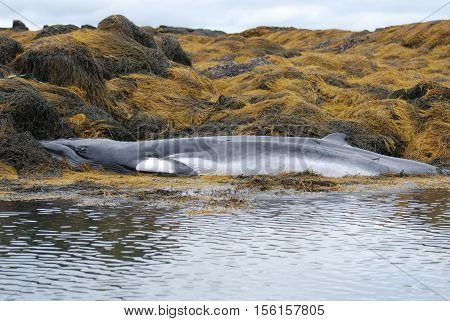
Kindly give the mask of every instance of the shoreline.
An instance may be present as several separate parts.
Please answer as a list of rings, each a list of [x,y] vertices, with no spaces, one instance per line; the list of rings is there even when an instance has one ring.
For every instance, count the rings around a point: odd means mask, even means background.
[[[20,178],[12,174],[0,180],[0,201],[42,201],[65,200],[71,201],[82,206],[112,206],[123,203],[136,202],[178,206],[189,208],[189,214],[211,214],[215,212],[234,212],[251,207],[252,200],[258,197],[299,196],[320,193],[347,192],[348,193],[398,191],[417,189],[427,189],[450,190],[450,178],[446,176],[402,176],[356,177],[328,178],[309,174],[290,174],[241,177],[219,176],[201,176],[191,177],[161,176],[145,174],[129,175],[121,175],[95,171],[77,172],[65,170],[61,177],[39,178]]]

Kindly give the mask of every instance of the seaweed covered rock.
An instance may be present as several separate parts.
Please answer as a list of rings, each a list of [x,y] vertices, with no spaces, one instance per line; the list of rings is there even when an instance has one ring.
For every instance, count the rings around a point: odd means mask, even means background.
[[[133,73],[151,73],[163,77],[167,77],[167,70],[170,66],[170,63],[166,56],[159,50],[147,48],[142,51],[136,51],[137,57],[129,56],[113,56],[103,55],[98,57],[97,59],[104,71],[104,78],[109,79],[116,77]]]
[[[0,79],[3,78],[7,77],[11,72],[11,70],[7,67],[3,65],[0,64]]]
[[[70,36],[81,43],[90,48],[96,60],[101,67],[105,80],[132,73],[153,73],[162,76],[167,75],[167,68],[171,65],[168,59],[160,49],[148,48],[121,33],[114,33],[96,29],[98,30],[81,30],[71,33]]]
[[[0,64],[7,64],[14,60],[17,54],[21,53],[23,50],[22,46],[17,41],[7,37],[1,36],[0,37]]]
[[[149,140],[157,138],[161,138],[161,135],[164,135],[164,131],[168,129],[168,125],[166,121],[160,117],[149,115],[142,113],[138,113],[130,119],[127,123],[127,128],[135,135],[137,139],[142,140]]]
[[[397,148],[393,151],[387,143],[391,138],[385,135],[372,133],[358,122],[349,120],[333,120],[328,123],[329,129],[325,134],[330,134],[338,132],[346,134],[348,143],[353,146],[385,155],[392,155],[399,156],[405,147],[404,144],[397,144]]]
[[[68,35],[57,36],[39,39],[33,42],[30,46],[26,47],[24,51],[16,60],[14,64],[15,70],[22,74],[30,74],[37,79],[44,82],[48,82],[61,86],[76,86],[85,91],[87,100],[91,103],[104,107],[108,105],[108,99],[104,84],[103,72],[94,57],[90,49],[82,43],[76,41]]]
[[[60,137],[62,133],[61,121],[57,112],[56,108],[52,105],[43,97],[41,93],[31,86],[25,83],[15,79],[0,79],[0,118],[2,121],[2,126],[5,131],[13,131],[19,133],[24,132],[28,132],[37,139],[51,139]]]
[[[70,25],[56,25],[46,26],[41,30],[38,32],[35,38],[36,39],[47,37],[55,35],[69,33],[71,32],[79,29],[77,26],[68,24]]]
[[[427,95],[445,99],[450,100],[450,88],[446,87],[445,86],[435,82],[421,82],[416,85],[410,88],[406,89],[401,89],[393,92],[390,96],[390,98],[398,98],[408,100],[415,100],[423,97]]]
[[[191,66],[192,64],[190,57],[186,53],[181,46],[179,42],[175,37],[167,35],[160,36],[160,45],[161,49],[166,56],[170,60],[184,65]]]
[[[55,107],[48,103],[38,90],[27,84],[15,79],[0,79],[0,161],[14,167],[18,174],[22,176],[35,175],[58,175],[61,169],[60,164],[51,157],[41,146],[37,140],[40,139],[52,139],[61,137],[63,131],[62,124]]]
[[[0,161],[1,161],[13,167],[20,176],[33,176],[37,175],[42,176],[56,176],[61,174],[61,163],[52,158],[42,147],[38,141],[29,133],[25,132],[26,133],[11,133],[0,135]]]
[[[13,29],[15,31],[27,31],[29,30],[23,22],[19,20],[13,20],[12,30]]]
[[[163,77],[167,77],[168,73],[168,68],[170,67],[170,63],[166,56],[160,50],[154,49],[148,49],[147,55],[148,59],[148,63],[150,67],[151,72],[155,74]]]
[[[55,106],[58,113],[64,124],[64,132],[60,134],[65,137],[83,137],[87,138],[92,137],[110,138],[116,140],[134,140],[135,136],[130,133],[123,125],[104,110],[96,106],[86,104],[78,95],[68,89],[48,84],[41,84],[33,83],[51,105]]]
[[[431,165],[448,170],[450,170],[450,157],[438,157],[434,159],[430,162]]]
[[[83,108],[85,113],[79,113],[67,118],[66,121],[75,133],[75,137],[92,138],[108,138],[119,141],[131,141],[137,138],[127,129],[109,115],[104,113],[104,111],[94,106],[87,106],[87,108]]]
[[[85,29],[89,29],[93,30],[97,28],[93,26],[88,24],[85,24],[80,26],[82,27],[80,28]]]
[[[205,29],[196,29],[181,27],[177,27],[161,25],[157,28],[158,32],[165,33],[177,34],[181,34],[185,35],[190,34],[201,36],[216,37],[225,35],[226,33],[222,31]]]
[[[254,56],[261,57],[267,55],[273,55],[286,58],[291,58],[300,55],[299,50],[295,49],[288,49],[277,43],[267,39],[261,38],[255,37],[257,38],[251,38],[246,40],[245,45],[249,47]]]
[[[108,17],[101,21],[98,25],[98,29],[112,32],[116,32],[121,33],[133,39],[144,46],[150,48],[156,49],[157,45],[155,41],[151,35],[143,31],[132,22],[124,16],[120,15],[113,15]]]
[[[357,45],[365,42],[370,40],[370,32],[366,30],[365,31],[352,33],[351,35],[347,36],[340,40],[341,43],[333,49],[337,51],[339,53],[341,53]]]
[[[234,61],[219,65],[214,66],[207,69],[202,73],[212,79],[216,79],[224,77],[231,77],[248,72],[258,66],[266,65],[272,63],[264,57],[256,57],[249,60],[248,62],[239,64]]]
[[[239,109],[245,106],[245,103],[237,98],[228,96],[220,95],[218,99],[216,104],[219,109]]]

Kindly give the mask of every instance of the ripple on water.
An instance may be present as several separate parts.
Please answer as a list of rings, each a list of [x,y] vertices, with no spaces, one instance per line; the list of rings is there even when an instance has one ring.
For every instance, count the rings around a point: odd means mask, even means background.
[[[75,206],[69,202],[0,202],[0,299],[64,300],[123,299],[157,300],[162,299],[238,300],[242,299],[265,300],[341,300],[381,299],[388,300],[430,300],[450,298],[450,220],[448,192],[431,190],[388,194],[372,193],[335,193],[306,195],[299,197],[255,198],[252,209],[247,212],[233,215],[191,216],[185,214],[186,208],[148,205],[84,208]]]

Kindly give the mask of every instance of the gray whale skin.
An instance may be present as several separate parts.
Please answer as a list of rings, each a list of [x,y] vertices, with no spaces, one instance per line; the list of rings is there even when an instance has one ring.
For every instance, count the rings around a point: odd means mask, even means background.
[[[63,139],[51,141],[41,141],[42,145],[53,157],[66,160],[70,166],[78,168],[84,164],[110,171],[119,172],[133,171],[177,175],[254,175],[309,171],[323,176],[338,177],[350,175],[371,176],[390,173],[419,174],[438,174],[442,171],[433,166],[416,161],[386,156],[350,146],[346,142],[344,134],[335,133],[321,139],[296,137],[252,136],[228,136],[179,138],[132,142],[122,142],[105,139]]]

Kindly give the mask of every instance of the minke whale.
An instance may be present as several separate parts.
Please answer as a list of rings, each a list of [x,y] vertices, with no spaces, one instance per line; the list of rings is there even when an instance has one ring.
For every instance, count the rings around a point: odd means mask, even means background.
[[[178,175],[254,175],[288,173],[309,171],[320,175],[332,177],[355,176],[372,176],[384,174],[440,174],[441,170],[431,165],[411,160],[386,156],[351,146],[347,143],[345,134],[335,133],[321,139],[300,137],[248,136],[227,136],[180,138],[132,142],[122,142],[106,139],[64,139],[49,141],[41,141],[42,146],[55,158],[67,161],[70,166],[79,168],[85,165],[113,172],[142,172]]]

